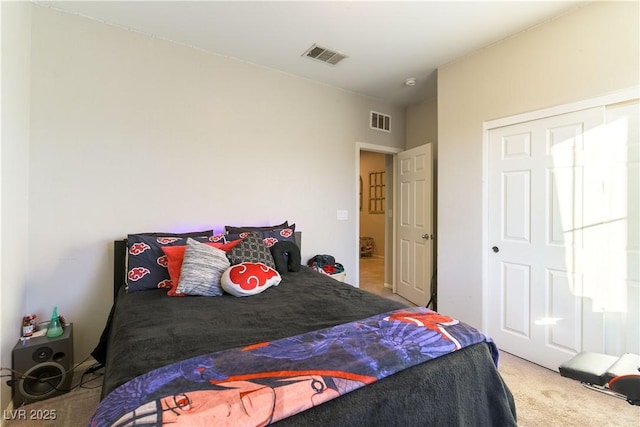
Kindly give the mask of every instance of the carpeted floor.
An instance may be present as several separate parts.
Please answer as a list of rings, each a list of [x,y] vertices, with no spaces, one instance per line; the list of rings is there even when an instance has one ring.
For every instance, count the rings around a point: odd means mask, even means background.
[[[68,393],[45,400],[25,405],[11,411],[5,411],[3,418],[6,427],[86,427],[90,418],[99,402],[101,390],[103,369],[89,375],[81,375],[96,362],[91,358],[76,368],[72,382],[72,390]],[[44,414],[53,419],[42,419]]]
[[[629,405],[626,401],[585,388],[577,381],[562,377],[557,373],[524,360],[502,351],[498,369],[515,397],[519,426],[524,427],[584,427],[588,426],[599,427],[640,427],[640,406]]]
[[[384,258],[376,257],[360,257],[360,274],[359,287],[364,290],[381,296],[399,301],[412,306],[413,304],[400,296],[393,293],[392,289],[384,286]]]

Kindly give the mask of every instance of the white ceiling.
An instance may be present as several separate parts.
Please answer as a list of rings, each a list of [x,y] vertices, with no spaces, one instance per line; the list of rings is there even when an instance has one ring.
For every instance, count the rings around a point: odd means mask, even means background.
[[[436,69],[442,65],[585,4],[582,0],[559,1],[534,1],[250,1],[36,1],[41,5],[75,13],[165,39],[235,58],[351,91],[380,98],[397,105],[409,105],[436,96]],[[304,57],[303,53],[314,43],[349,56],[345,60],[333,66]],[[405,80],[411,77],[418,79],[414,87],[404,86]]]

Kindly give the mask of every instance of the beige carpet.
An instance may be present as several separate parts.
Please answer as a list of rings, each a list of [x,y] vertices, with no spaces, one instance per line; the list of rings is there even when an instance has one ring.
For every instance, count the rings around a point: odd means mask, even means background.
[[[413,305],[413,304],[400,296],[393,293],[392,289],[388,288],[384,286],[384,258],[378,257],[360,257],[360,276],[359,287],[362,289],[375,294],[404,303],[408,305]]]
[[[549,426],[576,427],[588,426],[601,427],[605,426],[628,427],[640,426],[640,407],[631,405],[623,400],[588,389],[576,381],[562,377],[557,373],[503,352],[499,364],[499,370],[514,396],[518,415],[518,423],[520,427]]]
[[[86,369],[95,363],[95,360],[92,359],[76,368],[72,382],[72,390],[68,393],[42,401],[24,405],[8,414],[7,410],[4,415],[5,427],[86,427],[89,420],[99,402],[100,398],[102,379],[101,375],[103,370],[84,376],[82,385],[80,384],[81,378]],[[39,414],[55,415],[55,419],[43,420]],[[16,418],[23,416],[27,419],[10,419],[12,414]]]

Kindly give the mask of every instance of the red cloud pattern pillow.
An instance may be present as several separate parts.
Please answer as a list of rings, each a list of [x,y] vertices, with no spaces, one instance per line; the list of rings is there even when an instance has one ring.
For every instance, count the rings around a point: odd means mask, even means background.
[[[234,296],[238,297],[255,295],[262,292],[268,288],[279,284],[281,280],[280,274],[275,270],[261,263],[245,262],[232,266],[224,272],[221,278],[221,285],[224,290]]]

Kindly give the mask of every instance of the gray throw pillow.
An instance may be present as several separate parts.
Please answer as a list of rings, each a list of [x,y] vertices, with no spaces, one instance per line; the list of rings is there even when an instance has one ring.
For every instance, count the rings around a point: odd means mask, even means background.
[[[220,249],[206,245],[190,238],[188,239],[178,285],[176,292],[188,295],[215,296],[221,296],[223,292],[220,281],[223,272],[231,266],[225,252]]]
[[[235,265],[245,262],[262,263],[275,270],[275,263],[270,250],[264,242],[261,236],[255,233],[251,233],[229,251],[226,253],[231,265]]]

